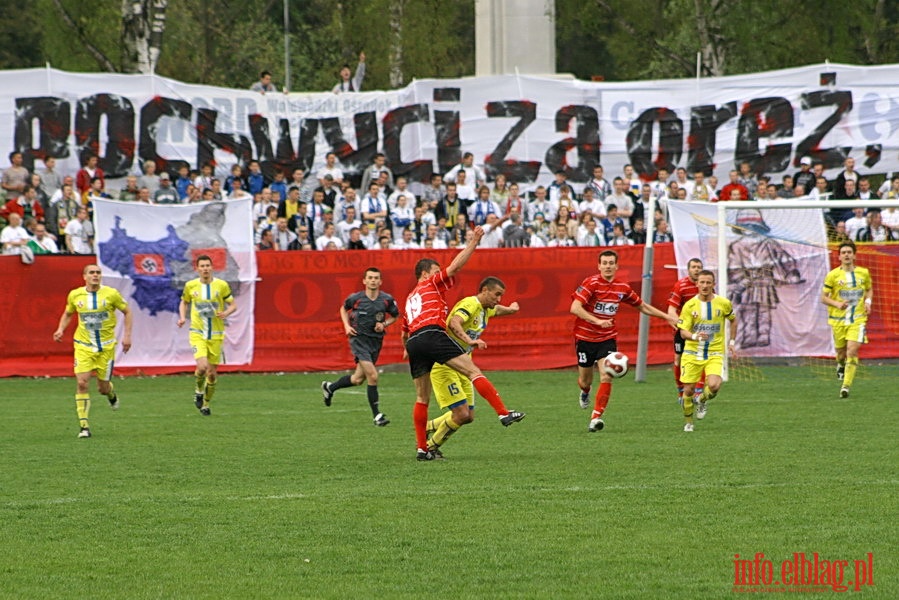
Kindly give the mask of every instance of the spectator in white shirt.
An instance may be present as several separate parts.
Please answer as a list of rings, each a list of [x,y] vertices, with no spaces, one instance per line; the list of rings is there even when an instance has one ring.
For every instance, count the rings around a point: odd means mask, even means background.
[[[58,247],[54,239],[47,232],[45,225],[41,223],[36,223],[34,230],[34,235],[28,244],[33,249],[35,254],[55,254],[59,252]]]
[[[326,164],[317,173],[317,177],[319,184],[323,187],[326,185],[324,177],[326,175],[331,175],[333,182],[339,186],[342,182],[344,178],[343,173],[337,163],[337,155],[333,152],[328,152],[326,155]]]
[[[554,203],[558,203],[561,190],[564,187],[568,187],[567,180],[567,176],[565,171],[560,169],[554,173],[554,181],[547,186],[547,190],[550,201]]]
[[[379,221],[385,221],[388,215],[388,207],[386,199],[380,193],[380,188],[377,182],[372,182],[369,187],[369,191],[361,201],[362,218],[363,222],[374,224]]]
[[[623,225],[616,223],[613,227],[613,233],[610,239],[607,241],[609,246],[621,246],[634,245],[634,241],[626,236]]]
[[[535,199],[528,204],[526,219],[529,224],[534,222],[537,214],[541,214],[546,221],[553,221],[556,216],[556,212],[554,206],[548,201],[546,189],[542,186],[538,186],[534,193]],[[537,231],[538,235],[541,232]]]
[[[606,246],[603,234],[597,227],[597,223],[594,217],[589,214],[584,214],[581,220],[581,223],[578,228],[577,246]]]
[[[486,183],[486,177],[482,169],[474,164],[474,156],[471,152],[467,152],[463,155],[461,163],[452,168],[443,178],[445,182],[454,182],[458,183],[457,176],[459,172],[465,172],[467,181],[473,187],[482,185]]]
[[[468,215],[469,219],[475,226],[484,225],[487,221],[488,215],[493,215],[497,216],[503,213],[496,203],[490,200],[490,191],[487,186],[483,186],[479,189],[478,198],[468,209]]]
[[[607,215],[611,206],[614,205],[617,209],[617,216],[626,219],[632,215],[634,207],[633,198],[625,192],[624,180],[620,177],[616,177],[613,181],[613,186],[614,190],[613,194],[607,197],[604,202],[606,209]]]
[[[868,223],[865,213],[865,208],[861,207],[857,207],[852,210],[853,216],[846,220],[846,235],[852,240],[856,240],[858,231],[867,227]]]
[[[30,237],[27,231],[22,225],[22,217],[17,213],[10,213],[8,216],[8,224],[0,233],[0,244],[2,244],[3,254],[8,255],[20,255],[22,248],[28,244]],[[86,218],[86,212],[83,208],[79,210],[79,214],[83,211]]]
[[[717,202],[718,198],[714,189],[705,181],[705,177],[703,171],[698,171],[694,173],[694,179],[685,183],[683,187],[687,190],[687,198],[692,201]]]
[[[500,218],[494,213],[487,215],[486,220],[482,227],[485,232],[479,244],[479,248],[500,248],[503,244],[503,234],[502,225],[507,219],[507,217]]]
[[[437,225],[428,225],[427,227],[425,241],[430,243],[430,248],[437,249],[447,249],[449,236],[445,229],[441,232]]]
[[[401,195],[405,196],[407,201],[408,206],[413,207],[417,205],[416,198],[408,188],[407,177],[398,177],[396,180],[396,188],[388,197],[387,202],[390,209],[393,209],[396,205],[397,198]]]
[[[335,228],[339,237],[340,237],[345,246],[348,244],[351,230],[361,226],[361,221],[356,216],[356,211],[354,206],[346,206],[346,216],[336,224]]]
[[[583,199],[579,206],[579,214],[584,215],[582,214],[588,213],[598,218],[603,218],[606,214],[605,205],[601,200],[595,197],[594,187],[585,187],[583,194]]]
[[[360,226],[360,239],[367,249],[378,249],[378,243],[377,236],[373,228],[367,222],[363,222]]]
[[[457,196],[468,206],[476,200],[477,194],[474,186],[468,183],[469,179],[466,171],[460,171],[455,178]],[[488,190],[488,198],[489,196],[489,188]]]
[[[587,188],[592,189],[595,199],[601,202],[604,202],[605,197],[613,193],[613,189],[611,185],[604,177],[604,169],[600,164],[593,167],[593,176],[586,186],[585,192]]]
[[[276,222],[275,228],[273,231],[273,235],[275,242],[275,250],[284,251],[288,250],[291,244],[297,240],[297,235],[288,228],[288,220],[284,217],[279,217]],[[304,231],[304,235],[309,235],[308,228],[302,227],[307,231]]]
[[[75,220],[69,221],[65,229],[66,242],[69,252],[73,254],[93,254],[93,245],[92,247],[94,233],[92,224],[88,219],[87,209],[83,207],[78,209]]]
[[[399,240],[402,236],[403,231],[409,227],[415,216],[415,210],[409,205],[406,195],[400,194],[396,199],[396,206],[391,210],[390,219],[393,229],[393,238]]]
[[[414,233],[411,229],[407,229],[403,230],[401,236],[390,248],[403,250],[410,249],[420,249],[421,247],[414,239]]]
[[[329,244],[335,244],[339,250],[344,248],[343,242],[336,233],[335,226],[333,223],[325,223],[323,234],[317,238],[315,243],[318,250],[325,250]]]
[[[361,215],[361,203],[354,188],[348,187],[344,195],[338,198],[335,205],[335,212],[336,218],[342,219],[346,217],[346,209],[351,206],[354,207],[357,217]]]

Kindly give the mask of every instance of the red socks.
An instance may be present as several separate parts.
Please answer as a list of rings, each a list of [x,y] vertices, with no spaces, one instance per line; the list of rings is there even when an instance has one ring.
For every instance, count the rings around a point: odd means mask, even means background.
[[[482,374],[471,380],[478,393],[487,401],[499,416],[504,416],[510,413],[502,401],[498,392],[490,381]]]
[[[413,422],[416,436],[417,448],[423,450],[427,451],[427,436],[426,432],[428,416],[428,405],[417,402],[415,402],[413,408]]]
[[[598,418],[602,416],[608,404],[610,397],[612,387],[612,383],[600,383],[595,399],[593,414],[593,418]]]

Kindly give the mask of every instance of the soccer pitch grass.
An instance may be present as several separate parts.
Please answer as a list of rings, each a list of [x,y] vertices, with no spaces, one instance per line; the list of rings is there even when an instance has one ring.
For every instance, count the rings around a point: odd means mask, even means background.
[[[116,379],[122,409],[113,413],[92,382],[91,440],[77,439],[73,378],[3,380],[2,486],[0,490],[0,598],[423,598],[720,598],[734,594],[735,556],[773,561],[774,581],[781,578],[781,563],[802,552],[810,559],[849,561],[842,583],[854,580],[853,563],[873,553],[873,585],[861,587],[867,597],[899,598],[896,375],[893,367],[869,367],[848,400],[838,400],[839,381],[818,379],[803,368],[765,368],[761,383],[728,382],[692,435],[684,433],[669,371],[651,370],[644,385],[627,378],[615,383],[604,432],[587,433],[589,412],[578,408],[575,372],[489,373],[510,408],[528,412],[523,422],[503,429],[485,401],[478,400],[477,419],[446,443],[444,461],[416,462],[411,417],[413,385],[404,373],[384,373],[380,384],[382,409],[393,421],[387,428],[373,427],[363,387],[338,391],[330,409],[323,406],[318,382],[335,375],[222,375],[210,417],[201,417],[192,404],[192,376]]]

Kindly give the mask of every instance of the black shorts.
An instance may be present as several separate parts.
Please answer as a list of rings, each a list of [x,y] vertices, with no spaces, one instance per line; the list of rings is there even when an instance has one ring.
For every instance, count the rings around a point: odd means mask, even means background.
[[[617,342],[615,338],[600,342],[591,342],[580,340],[576,340],[576,354],[579,367],[587,368],[591,368],[596,362],[617,351]]]
[[[382,347],[383,338],[369,336],[357,335],[350,338],[349,342],[351,351],[357,362],[362,361],[366,361],[376,363]]]
[[[409,358],[411,377],[415,379],[429,373],[435,363],[445,364],[447,361],[466,353],[458,344],[447,335],[444,329],[438,326],[427,326],[415,332],[406,342],[406,348]]]
[[[685,341],[680,334],[680,328],[674,332],[674,350],[676,355],[680,355],[683,353]]]

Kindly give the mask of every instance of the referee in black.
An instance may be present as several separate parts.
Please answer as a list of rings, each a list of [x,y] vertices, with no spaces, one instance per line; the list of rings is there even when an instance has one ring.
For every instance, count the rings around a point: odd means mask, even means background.
[[[382,283],[380,270],[371,266],[365,272],[363,278],[364,289],[348,296],[340,308],[340,316],[350,343],[350,348],[357,364],[353,373],[342,377],[335,382],[323,381],[321,387],[325,406],[330,406],[335,392],[340,389],[361,385],[363,381],[367,381],[367,398],[372,412],[374,425],[385,426],[391,421],[380,411],[379,404],[377,360],[381,350],[386,329],[397,320],[399,313],[395,299],[390,295],[380,290]]]

